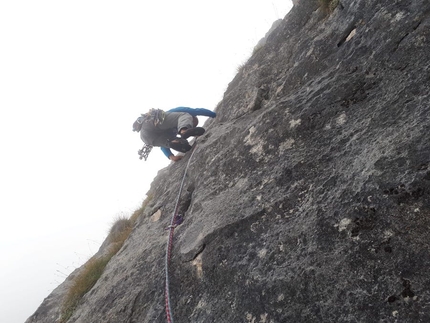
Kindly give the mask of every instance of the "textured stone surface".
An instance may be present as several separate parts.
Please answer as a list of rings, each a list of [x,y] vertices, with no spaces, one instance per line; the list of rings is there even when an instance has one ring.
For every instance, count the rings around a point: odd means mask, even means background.
[[[254,51],[258,50],[266,44],[267,39],[274,30],[281,24],[283,20],[281,19],[275,20],[272,24],[271,28],[266,32],[265,36],[261,39],[259,41],[255,47],[254,46]]]
[[[170,276],[172,307],[175,322],[430,322],[430,58],[430,2],[426,0],[407,1],[385,0],[378,1],[344,0],[329,16],[320,9],[317,1],[300,1],[270,35],[264,47],[255,53],[232,81],[216,110],[218,117],[207,122],[205,135],[199,138],[196,152],[191,162],[181,202],[186,222],[176,229]],[[181,161],[161,170],[152,184],[149,194],[153,197],[123,248],[110,262],[100,280],[84,298],[69,323],[165,322],[164,297],[164,261],[167,238],[165,228],[169,223],[188,156]],[[56,322],[41,314],[28,319],[28,323]],[[45,300],[38,312],[53,313],[43,308],[49,305]]]

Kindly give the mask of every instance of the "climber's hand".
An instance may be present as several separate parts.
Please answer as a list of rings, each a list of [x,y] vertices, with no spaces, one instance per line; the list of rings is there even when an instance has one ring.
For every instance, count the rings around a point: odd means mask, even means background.
[[[171,160],[175,162],[180,160],[184,157],[182,156],[178,156],[172,155],[168,158]]]

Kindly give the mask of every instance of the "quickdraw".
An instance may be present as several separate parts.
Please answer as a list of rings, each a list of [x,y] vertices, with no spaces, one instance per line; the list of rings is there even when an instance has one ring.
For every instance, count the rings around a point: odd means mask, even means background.
[[[154,146],[150,145],[145,144],[142,148],[143,149],[138,150],[139,158],[140,160],[144,159],[146,161],[153,147]]]

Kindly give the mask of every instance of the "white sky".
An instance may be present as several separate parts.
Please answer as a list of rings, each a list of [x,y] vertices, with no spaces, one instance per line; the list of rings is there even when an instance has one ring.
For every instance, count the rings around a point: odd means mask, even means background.
[[[120,214],[128,215],[140,206],[157,171],[169,162],[156,147],[146,163],[138,159],[137,151],[142,145],[138,134],[131,131],[132,122],[151,107],[166,109],[182,106],[214,109],[240,66],[250,55],[253,48],[269,29],[273,21],[284,17],[293,4],[287,0],[221,0],[212,2],[184,0],[145,1],[45,0],[16,0],[0,2],[0,207],[1,221],[0,248],[2,263],[0,267],[0,319],[6,323],[23,323],[72,270],[81,265],[98,250],[115,218]]]

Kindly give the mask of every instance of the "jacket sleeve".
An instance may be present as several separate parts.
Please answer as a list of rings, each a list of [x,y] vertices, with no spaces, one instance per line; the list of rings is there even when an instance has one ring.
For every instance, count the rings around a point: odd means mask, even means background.
[[[198,108],[180,107],[176,107],[178,108],[174,108],[167,111],[172,112],[184,112],[188,113],[193,116],[204,116],[214,118],[216,117],[216,113],[210,110],[202,108]]]
[[[173,155],[172,151],[169,148],[165,147],[161,147],[161,150],[166,157],[168,158]]]

